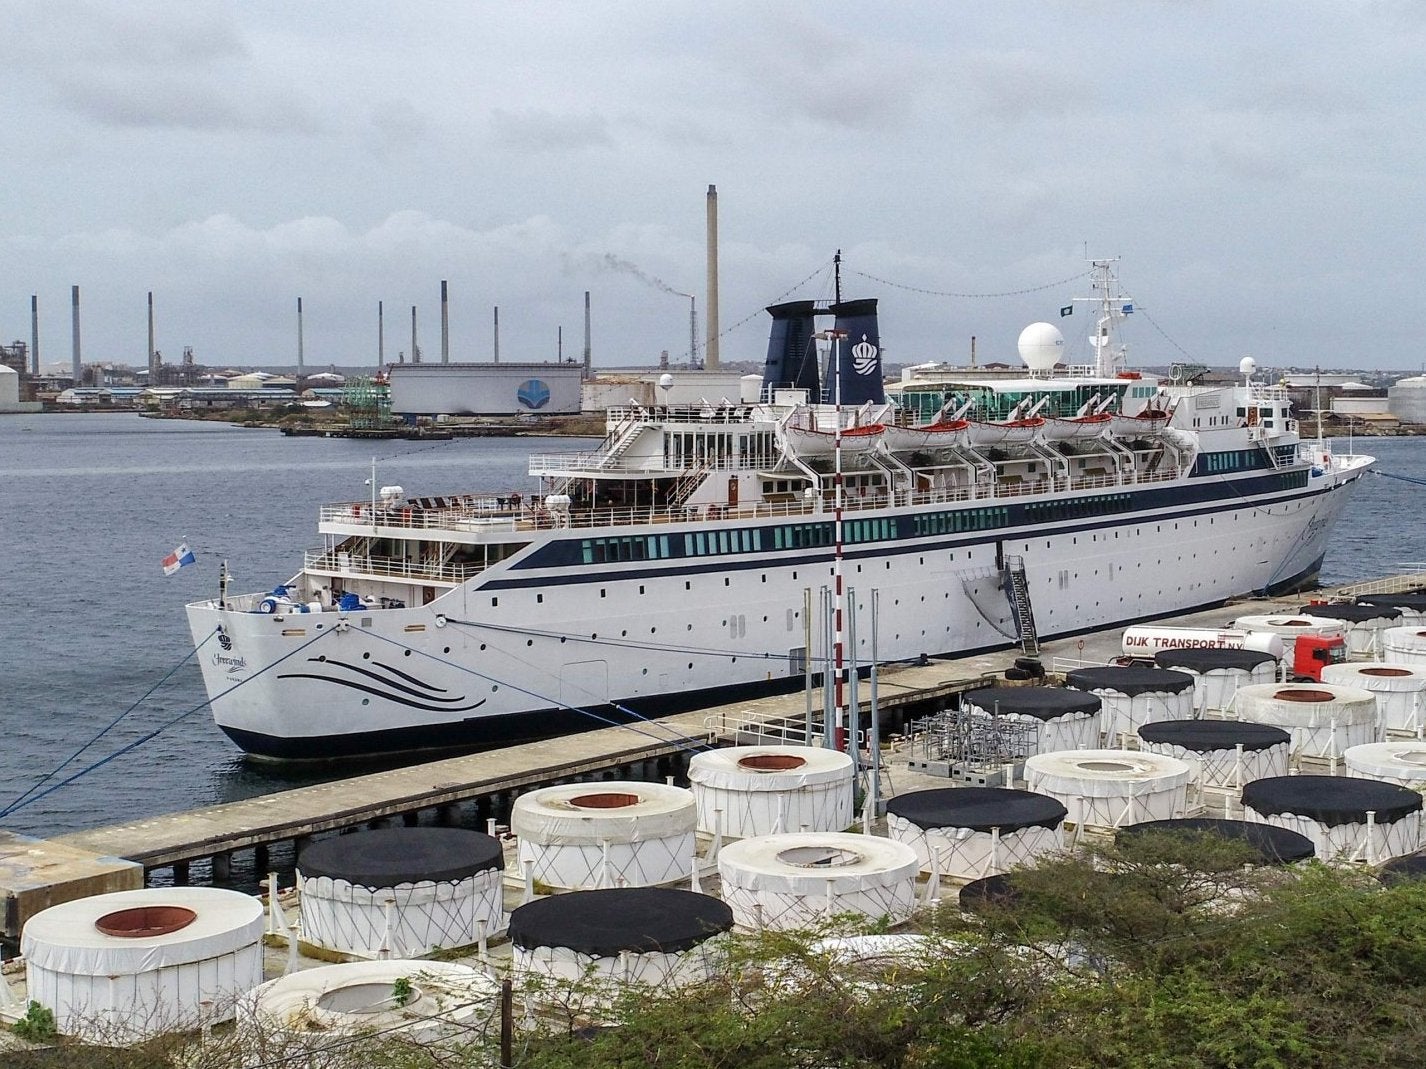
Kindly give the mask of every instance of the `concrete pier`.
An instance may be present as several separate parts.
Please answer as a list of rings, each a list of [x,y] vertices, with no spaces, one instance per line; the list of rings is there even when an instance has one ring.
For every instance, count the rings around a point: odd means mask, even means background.
[[[554,782],[622,777],[660,781],[685,769],[688,754],[708,745],[772,741],[783,727],[799,742],[807,702],[799,692],[481,753],[461,756],[184,812],[162,815],[61,836],[48,842],[0,833],[0,900],[6,904],[4,934],[16,939],[25,918],[38,908],[90,894],[139,886],[151,870],[172,868],[176,882],[184,881],[191,863],[210,859],[215,880],[231,871],[233,851],[253,851],[255,872],[267,872],[269,847],[292,843],[294,852],[320,833],[355,829],[366,824],[413,824],[423,810],[441,820],[451,819],[464,802],[479,826],[505,818],[516,794]],[[1021,651],[1007,650],[880,669],[878,705],[883,714],[932,711],[960,692],[1000,682]],[[1118,655],[1121,626],[1099,632],[1043,643],[1042,657],[1047,669],[1057,659],[1103,663]],[[1248,600],[1163,621],[1176,626],[1221,627],[1240,615],[1291,611],[1307,599],[1300,594],[1289,598]],[[859,693],[865,718],[871,690],[864,680]],[[820,697],[814,696],[814,719],[821,720]]]

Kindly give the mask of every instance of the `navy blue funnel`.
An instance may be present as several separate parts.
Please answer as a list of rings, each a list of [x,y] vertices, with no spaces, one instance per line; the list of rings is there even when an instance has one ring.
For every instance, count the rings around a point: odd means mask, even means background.
[[[770,396],[770,390],[792,388],[809,390],[809,400],[817,401],[819,388],[817,359],[813,339],[815,328],[815,301],[801,300],[771,306],[766,309],[773,318],[762,383],[763,395]]]
[[[852,406],[870,401],[879,404],[885,401],[876,299],[860,299],[831,305],[830,312],[836,316],[835,330],[845,335],[834,343],[832,353],[838,354],[841,374],[840,391],[842,404]],[[832,398],[834,383],[828,375],[828,400]]]

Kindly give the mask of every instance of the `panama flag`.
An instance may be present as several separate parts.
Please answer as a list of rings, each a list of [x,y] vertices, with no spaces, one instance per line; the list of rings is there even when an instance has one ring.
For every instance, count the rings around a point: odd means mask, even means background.
[[[195,556],[186,544],[181,544],[161,562],[164,575],[169,576],[174,574],[184,566],[195,563]]]

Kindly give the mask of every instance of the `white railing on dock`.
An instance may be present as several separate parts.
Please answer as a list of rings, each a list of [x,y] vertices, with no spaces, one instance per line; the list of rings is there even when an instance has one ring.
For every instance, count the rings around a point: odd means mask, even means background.
[[[712,735],[733,738],[735,743],[741,745],[801,745],[820,746],[824,740],[820,709],[815,711],[810,736],[805,717],[762,716],[751,710],[731,715],[723,711],[705,718],[704,727]]]
[[[1368,595],[1402,593],[1426,588],[1426,564],[1412,562],[1400,566],[1411,570],[1401,574],[1338,588],[1338,593],[1344,596]]]

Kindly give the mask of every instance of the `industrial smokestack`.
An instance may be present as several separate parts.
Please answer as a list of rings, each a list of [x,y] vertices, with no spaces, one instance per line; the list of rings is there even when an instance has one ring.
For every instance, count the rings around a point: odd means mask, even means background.
[[[32,315],[31,374],[37,377],[39,373],[39,342],[38,319],[38,300],[37,295],[32,295],[31,309]]]
[[[420,358],[417,337],[417,306],[411,306],[411,362],[414,364],[420,363]]]
[[[384,367],[384,313],[383,302],[378,300],[378,368]]]
[[[493,347],[494,363],[499,364],[500,358],[499,307],[494,305],[493,314]]]
[[[72,367],[73,385],[77,387],[82,385],[81,344],[80,329],[80,301],[78,285],[72,285]]]
[[[302,374],[304,366],[304,332],[302,298],[298,296],[297,301],[297,369],[298,376]]]
[[[717,194],[715,185],[710,184],[707,193],[707,286],[708,292],[705,311],[706,335],[704,368],[715,371],[719,366],[719,343],[718,246]]]
[[[584,291],[584,345],[583,362],[584,366],[583,375],[587,379],[592,377],[591,313],[590,291]]]
[[[447,281],[442,279],[441,286],[441,364],[449,364],[449,334]]]
[[[154,305],[153,294],[150,290],[147,295],[147,361],[149,377],[147,383],[151,386],[156,385],[157,373],[154,313]]]

